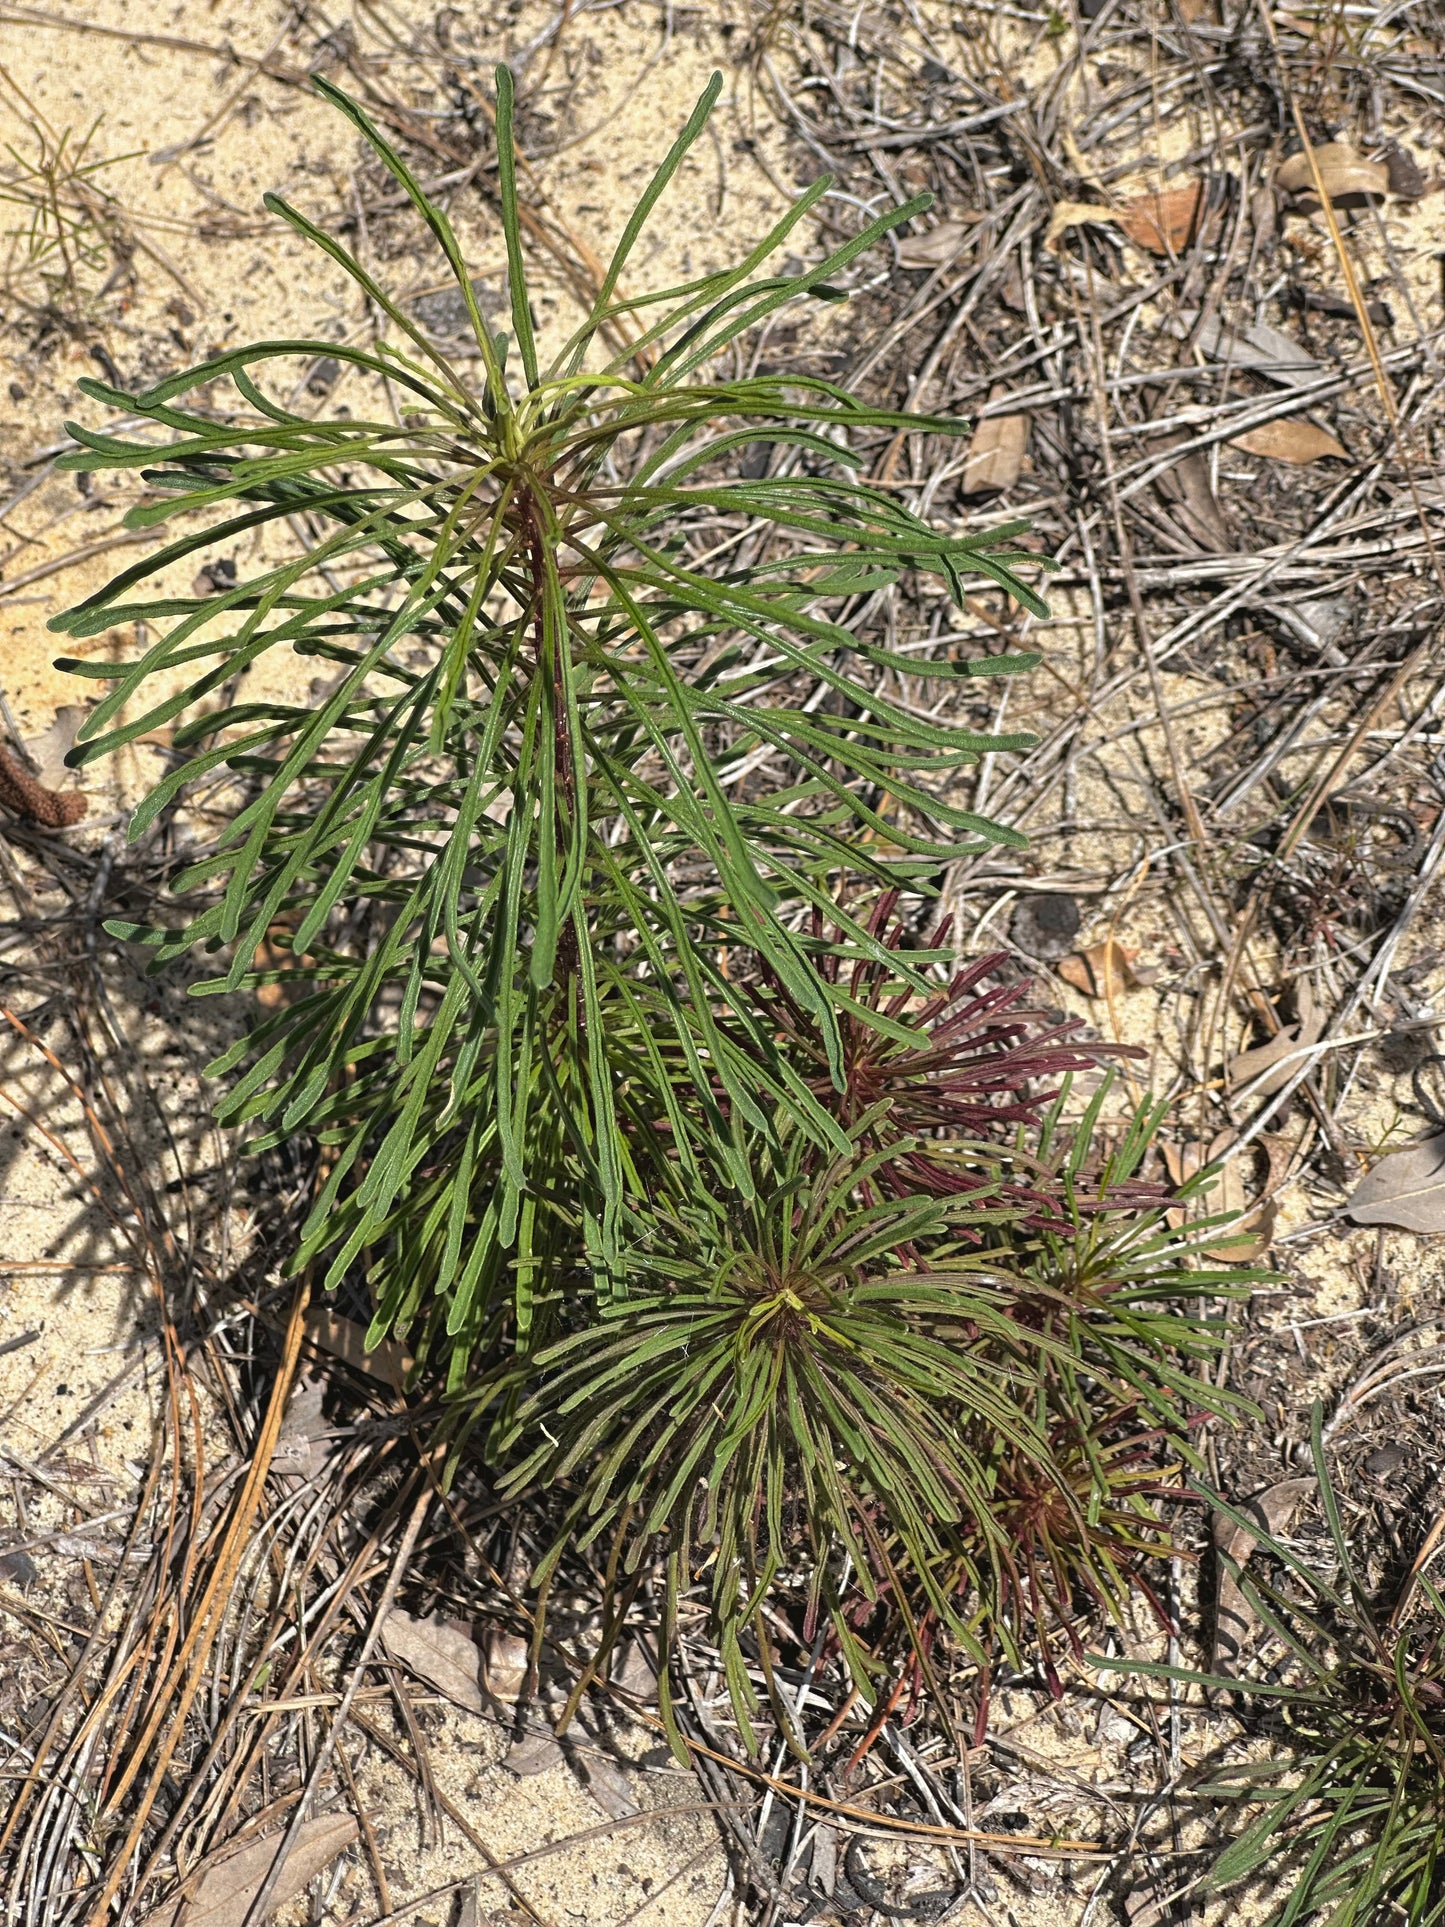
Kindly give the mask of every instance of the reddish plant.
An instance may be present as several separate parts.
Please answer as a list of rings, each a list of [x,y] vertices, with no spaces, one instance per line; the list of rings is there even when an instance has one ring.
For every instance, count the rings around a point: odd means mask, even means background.
[[[1039,1126],[1064,1077],[1112,1058],[1144,1056],[1142,1049],[1079,1037],[1083,1020],[1058,1016],[1030,1004],[1031,980],[999,981],[1008,953],[992,952],[962,966],[927,996],[873,958],[847,960],[823,950],[815,962],[821,977],[844,988],[854,1008],[838,1013],[845,1087],[836,1088],[818,1027],[765,964],[758,965],[759,994],[774,1028],[815,1098],[851,1132],[866,1155],[897,1146],[897,1154],[878,1167],[877,1184],[891,1195],[963,1196],[986,1191],[1041,1223],[1057,1219],[1059,1186],[1054,1170],[1016,1144],[1008,1148],[1010,1174],[1003,1178],[992,1161],[1019,1126]],[[902,956],[903,927],[896,890],[880,896],[866,922],[868,933]],[[946,945],[952,920],[944,918],[927,947],[935,954]],[[843,941],[843,931],[828,932],[815,911],[814,940]]]

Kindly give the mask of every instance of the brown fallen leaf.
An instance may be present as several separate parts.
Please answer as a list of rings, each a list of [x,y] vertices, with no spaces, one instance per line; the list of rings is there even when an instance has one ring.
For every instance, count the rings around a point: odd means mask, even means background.
[[[393,1339],[382,1339],[372,1350],[365,1347],[366,1328],[356,1321],[323,1306],[306,1311],[304,1323],[306,1338],[333,1356],[365,1374],[398,1390],[403,1388],[414,1361],[404,1345]]]
[[[946,265],[955,259],[979,217],[975,215],[968,219],[956,219],[944,221],[929,229],[902,237],[898,243],[898,264],[905,269],[931,268]]]
[[[1261,1537],[1276,1534],[1286,1528],[1301,1499],[1314,1488],[1312,1479],[1294,1478],[1280,1481],[1248,1500],[1237,1504],[1236,1509],[1255,1521],[1259,1531],[1251,1531],[1220,1513],[1215,1519],[1213,1536],[1216,1549],[1220,1555],[1211,1669],[1222,1659],[1237,1660],[1244,1642],[1257,1619],[1234,1573],[1225,1564],[1226,1557],[1242,1571]]]
[[[508,1770],[520,1777],[533,1777],[565,1764],[565,1755],[562,1747],[551,1731],[544,1726],[533,1725],[518,1739],[513,1741],[503,1761]]]
[[[960,484],[961,492],[966,495],[1009,489],[1018,481],[1027,447],[1031,426],[1029,415],[988,416],[977,424],[970,442]]]
[[[279,1833],[254,1841],[210,1863],[193,1884],[189,1879],[181,1893],[144,1916],[141,1927],[172,1927],[184,1911],[185,1927],[243,1927],[284,1837]],[[305,1823],[276,1883],[265,1917],[269,1918],[294,1899],[356,1839],[360,1828],[351,1814],[335,1813],[318,1817]]]
[[[1314,154],[1323,188],[1334,206],[1347,208],[1367,205],[1373,200],[1383,200],[1389,190],[1389,171],[1386,164],[1367,161],[1345,142],[1332,142],[1315,147]],[[1302,210],[1307,211],[1320,205],[1309,155],[1302,151],[1284,160],[1276,172],[1276,183],[1284,191],[1295,197]]]
[[[530,1667],[530,1647],[527,1639],[496,1626],[487,1629],[483,1644],[483,1678],[493,1697],[505,1703],[514,1704],[520,1699]]]
[[[1230,447],[1265,458],[1302,466],[1323,458],[1350,459],[1347,450],[1333,435],[1309,422],[1297,419],[1281,419],[1264,423],[1230,440]]]
[[[1156,968],[1139,966],[1136,962],[1139,952],[1137,948],[1127,948],[1112,937],[1066,957],[1056,966],[1059,976],[1088,996],[1108,998],[1128,988],[1145,986],[1154,982],[1159,974]]]
[[[1043,246],[1051,252],[1058,253],[1061,237],[1069,227],[1084,224],[1116,224],[1118,217],[1115,210],[1102,204],[1067,201],[1058,202],[1053,209]]]
[[[1392,140],[1386,146],[1384,158],[1390,193],[1398,198],[1413,201],[1424,198],[1430,190],[1430,183],[1411,153]]]
[[[382,1624],[382,1639],[388,1653],[410,1672],[456,1704],[474,1712],[486,1711],[487,1702],[483,1687],[483,1660],[481,1651],[464,1629],[439,1617],[418,1617],[393,1607]]]
[[[1393,1225],[1419,1232],[1445,1231],[1445,1134],[1438,1134],[1384,1158],[1371,1169],[1356,1187],[1346,1206],[1346,1214],[1356,1225]]]
[[[0,746],[0,803],[20,818],[53,829],[68,827],[85,816],[88,806],[86,797],[78,791],[61,792],[47,787],[26,769],[18,758],[5,748]]]
[[[1293,1054],[1317,1042],[1323,1028],[1323,1013],[1311,1012],[1307,1018],[1284,1026],[1263,1044],[1248,1049],[1229,1059],[1225,1066],[1226,1086],[1232,1093],[1252,1085],[1252,1096],[1269,1096],[1281,1090],[1300,1069],[1306,1060]]]
[[[1194,1215],[1211,1216],[1226,1212],[1238,1214],[1236,1223],[1218,1228],[1209,1244],[1199,1247],[1208,1257],[1223,1263],[1250,1264],[1259,1262],[1269,1251],[1279,1211],[1272,1198],[1252,1196],[1238,1159],[1225,1165],[1210,1191],[1194,1202]],[[1162,1144],[1160,1148],[1172,1182],[1179,1188],[1223,1155],[1238,1135],[1232,1128],[1219,1133],[1208,1145],[1198,1141]],[[1176,1229],[1189,1222],[1190,1212],[1179,1206],[1166,1214],[1169,1223]]]
[[[1129,201],[1116,217],[1124,233],[1138,246],[1150,252],[1162,254],[1179,254],[1196,238],[1208,210],[1210,197],[1209,182],[1201,179],[1180,187],[1146,194]]]

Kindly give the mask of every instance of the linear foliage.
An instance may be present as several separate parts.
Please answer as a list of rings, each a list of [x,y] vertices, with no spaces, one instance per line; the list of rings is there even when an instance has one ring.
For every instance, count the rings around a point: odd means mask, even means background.
[[[597,1539],[630,1586],[661,1560],[670,1623],[701,1572],[744,1728],[770,1651],[763,1607],[793,1572],[869,1696],[899,1630],[921,1658],[940,1625],[984,1659],[990,1630],[1068,1607],[1075,1584],[1113,1601],[1153,1531],[1140,1455],[1159,1434],[1180,1440],[1203,1395],[1186,1366],[1212,1343],[1189,1242],[1167,1231],[1135,1174],[1149,1120],[1112,1157],[1084,1168],[1097,1107],[1073,1151],[1044,1117],[1054,1080],[1097,1058],[994,977],[997,958],[957,969],[946,946],[905,948],[898,893],[926,898],[944,864],[1015,835],[956,801],[958,773],[985,753],[1027,744],[933,719],[898,679],[1016,674],[1032,656],[965,661],[876,645],[869,619],[893,584],[932,576],[955,600],[978,574],[1041,614],[1012,526],[964,539],[938,531],[860,474],[860,436],[957,433],[960,423],[876,409],[816,376],[719,374],[723,354],[789,302],[836,298],[835,277],[927,197],[891,211],[809,269],[778,276],[767,265],[827,188],[816,182],[737,266],[649,296],[622,293],[622,277],[649,213],[709,117],[716,76],[630,217],[584,321],[544,367],[532,323],[513,176],[511,76],[498,69],[496,124],[512,328],[490,327],[450,223],[354,102],[317,81],[403,187],[455,277],[476,341],[475,373],[450,361],[345,247],[275,196],[267,204],[351,276],[392,332],[373,349],[279,340],[229,352],[132,397],[90,382],[86,392],[154,425],[132,441],[76,427],[73,469],[138,468],[152,491],[128,521],[179,532],[53,625],[80,639],[141,624],[158,636],[136,660],[78,659],[72,670],[110,684],[71,760],[84,763],[171,723],[178,759],[133,816],[135,838],[197,783],[228,784],[235,810],[216,843],[173,880],[188,913],[174,927],[113,923],[164,966],[199,946],[219,963],[201,996],[274,986],[270,1009],[209,1068],[228,1082],[218,1113],[263,1146],[304,1131],[326,1146],[325,1177],[293,1261],[332,1286],[363,1269],[375,1296],[374,1337],[396,1327],[446,1373],[459,1437],[484,1438],[512,1493],[555,1484],[567,1524],[539,1578]],[[305,548],[209,594],[136,596],[145,577],[277,525],[306,532]],[[378,415],[300,416],[266,387],[325,356],[350,365]],[[273,650],[320,658],[331,678],[310,707],[247,694],[239,677]]]
[[[715,1134],[784,1117],[841,1153],[847,1136],[718,967],[719,936],[750,945],[817,1029],[833,1082],[842,1078],[841,995],[820,974],[797,913],[836,909],[843,876],[907,877],[983,842],[1020,839],[947,800],[956,772],[988,749],[1021,744],[925,720],[883,692],[884,669],[942,678],[1013,672],[1033,657],[958,663],[889,654],[849,627],[876,592],[907,571],[988,576],[1033,610],[1043,606],[1015,572],[1014,528],[963,539],[939,533],[856,474],[855,431],[955,432],[958,424],[872,409],[814,376],[715,378],[719,354],[789,301],[833,294],[829,279],[926,201],[897,208],[803,274],[761,272],[827,186],[809,188],[738,267],[647,298],[622,299],[618,282],[651,208],[704,125],[721,83],[715,77],[627,223],[589,316],[543,371],[533,334],[512,175],[510,76],[497,77],[501,186],[511,291],[512,341],[487,327],[451,226],[354,102],[316,82],[373,146],[426,221],[466,300],[484,376],[472,385],[336,240],[273,195],[267,204],[347,271],[405,342],[369,349],[285,340],[235,350],[131,397],[89,382],[87,392],[171,432],[159,448],[75,428],[74,468],[140,467],[159,499],[131,511],[133,527],[185,520],[188,529],[53,625],[81,638],[141,620],[164,631],[139,660],[68,665],[114,685],[89,720],[76,760],[88,761],[177,718],[178,764],[135,813],[135,837],[186,787],[223,764],[254,781],[218,848],[175,881],[215,887],[216,901],[178,930],[125,928],[163,963],[200,943],[229,953],[215,992],[257,984],[251,960],[267,935],[289,945],[288,1002],[212,1068],[236,1077],[220,1114],[262,1135],[318,1130],[340,1147],[298,1260],[331,1251],[328,1284],[390,1233],[433,1167],[480,1174],[432,1200],[447,1231],[425,1289],[446,1298],[454,1337],[474,1329],[505,1270],[522,1328],[550,1233],[538,1220],[557,1188],[575,1198],[594,1276],[615,1279],[629,1173],[625,1091],[664,1080]],[[135,583],[201,548],[301,516],[315,537],[308,551],[214,595],[127,601]],[[266,366],[328,355],[369,373],[405,403],[404,421],[300,418],[262,392]],[[336,679],[316,707],[206,699],[275,648],[321,657]],[[753,561],[699,560],[729,518],[749,528]],[[737,451],[760,440],[779,450],[777,477],[739,479]],[[760,754],[786,767],[787,783],[758,794],[742,778]],[[386,1295],[379,1323],[414,1312],[415,1281]],[[866,927],[842,918],[858,955],[883,954]],[[622,328],[628,345],[593,368],[597,345]],[[821,688],[836,699],[826,711],[797,698]],[[223,379],[242,407],[216,405]]]
[[[1324,1454],[1321,1410],[1314,1407],[1312,1432],[1314,1467],[1335,1570],[1321,1571],[1275,1534],[1261,1534],[1259,1522],[1213,1496],[1217,1510],[1260,1542],[1250,1573],[1229,1564],[1265,1635],[1263,1650],[1238,1679],[1134,1662],[1103,1662],[1233,1692],[1252,1736],[1268,1743],[1268,1752],[1206,1774],[1201,1788],[1234,1807],[1229,1839],[1207,1875],[1207,1886],[1227,1890],[1263,1878],[1281,1895],[1267,1917],[1270,1927],[1322,1919],[1350,1927],[1401,1921],[1420,1927],[1445,1921],[1445,1600],[1427,1572],[1430,1542],[1387,1602],[1372,1597],[1346,1535]]]
[[[869,1148],[884,1104],[856,1121],[852,1155],[834,1160],[798,1132],[780,1159],[771,1145],[752,1141],[753,1182],[745,1196],[719,1164],[700,1186],[664,1160],[655,1167],[651,1223],[628,1252],[628,1298],[600,1329],[592,1322],[496,1369],[467,1403],[467,1429],[491,1416],[490,1450],[511,1493],[542,1485],[568,1497],[560,1531],[536,1578],[545,1589],[564,1554],[599,1541],[622,1580],[663,1562],[665,1612],[675,1622],[680,1592],[700,1574],[743,1729],[758,1706],[750,1658],[771,1687],[769,1624],[789,1623],[804,1650],[821,1629],[869,1702],[904,1646],[922,1666],[940,1629],[986,1667],[995,1636],[1017,1663],[1031,1631],[1045,1638],[1051,1621],[1069,1634],[1076,1595],[1117,1613],[1161,1532],[1155,1499],[1181,1492],[1154,1448],[1163,1440],[1191,1464],[1190,1422],[1238,1405],[1188,1369],[1216,1352],[1224,1327],[1200,1311],[1200,1297],[1237,1291],[1241,1274],[1199,1266],[1216,1219],[1178,1231],[1134,1196],[1134,1174],[1159,1119],[1159,1107],[1140,1110],[1124,1140],[1089,1165],[1106,1091],[1101,1090],[1067,1148],[1054,1146],[1060,1106],[1045,1123],[1038,1154],[980,1141],[972,1147],[974,1183],[967,1196],[895,1195],[878,1181],[893,1160],[927,1148],[915,1139]],[[1010,1171],[1021,1159],[1053,1212],[1037,1230]]]

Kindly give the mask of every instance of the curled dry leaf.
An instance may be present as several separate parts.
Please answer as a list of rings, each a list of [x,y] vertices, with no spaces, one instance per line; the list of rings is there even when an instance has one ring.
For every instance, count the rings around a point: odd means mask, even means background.
[[[173,1927],[184,1917],[185,1927],[243,1927],[284,1837],[274,1833],[213,1861],[190,1888],[147,1915],[142,1927]],[[273,1890],[267,1919],[293,1900],[358,1837],[359,1827],[353,1815],[337,1813],[314,1818],[304,1825]]]
[[[1009,489],[1018,480],[1029,439],[1030,419],[1026,414],[989,416],[979,422],[971,438],[960,484],[962,494],[968,495]]]
[[[1257,1523],[1258,1531],[1252,1531],[1219,1513],[1214,1522],[1214,1544],[1220,1557],[1212,1666],[1222,1660],[1235,1661],[1257,1619],[1236,1576],[1224,1561],[1229,1560],[1242,1571],[1260,1538],[1286,1529],[1300,1501],[1314,1487],[1312,1479],[1283,1479],[1236,1508]]]
[[[1111,937],[1063,959],[1057,967],[1059,976],[1088,996],[1108,998],[1130,988],[1149,985],[1157,979],[1158,969],[1137,965],[1138,948],[1128,948]]]
[[[1246,1182],[1246,1173],[1237,1160],[1224,1165],[1216,1185],[1197,1203],[1195,1215],[1210,1216],[1225,1212],[1238,1214],[1237,1223],[1219,1228],[1210,1244],[1201,1248],[1208,1257],[1222,1263],[1257,1264],[1269,1251],[1278,1214],[1273,1198],[1253,1196]],[[1172,1182],[1180,1188],[1223,1155],[1238,1136],[1233,1128],[1221,1132],[1207,1145],[1199,1141],[1162,1144],[1160,1148]],[[1178,1207],[1166,1215],[1176,1229],[1188,1221],[1189,1213]]]
[[[474,1712],[484,1712],[487,1703],[483,1688],[483,1660],[481,1651],[463,1628],[438,1617],[418,1617],[394,1607],[383,1622],[382,1639],[389,1654],[404,1668],[457,1705]]]
[[[1346,143],[1332,142],[1314,148],[1314,154],[1322,184],[1333,205],[1347,208],[1367,205],[1370,201],[1383,199],[1389,190],[1389,170],[1386,164],[1367,161]],[[1320,203],[1309,155],[1302,151],[1285,160],[1277,170],[1276,181],[1280,188],[1295,197],[1303,210],[1318,208]]]
[[[403,1388],[414,1361],[404,1345],[393,1339],[385,1339],[372,1349],[366,1347],[366,1329],[360,1323],[326,1307],[312,1307],[305,1315],[305,1335],[308,1340],[355,1369],[399,1391]]]
[[[501,1627],[490,1627],[483,1640],[483,1677],[487,1688],[495,1699],[514,1705],[522,1695],[530,1665],[530,1647],[526,1639]]]
[[[898,243],[898,264],[908,270],[946,266],[958,255],[978,217],[967,219],[954,219],[941,222],[932,228],[902,237]]]
[[[1226,1084],[1232,1093],[1250,1087],[1253,1096],[1270,1096],[1281,1090],[1300,1069],[1305,1060],[1294,1053],[1317,1042],[1323,1027],[1323,1013],[1311,1012],[1298,1022],[1285,1025],[1270,1039],[1229,1059],[1225,1067]]]
[[[1302,466],[1324,458],[1349,459],[1348,452],[1335,436],[1307,421],[1282,419],[1264,423],[1230,440],[1230,446],[1261,457]]]
[[[1445,1231],[1445,1134],[1437,1134],[1404,1150],[1385,1157],[1371,1169],[1354,1190],[1345,1209],[1354,1224],[1396,1226],[1419,1232]]]
[[[1116,217],[1119,226],[1136,245],[1150,252],[1162,254],[1178,254],[1190,245],[1197,236],[1209,208],[1210,186],[1208,180],[1200,179],[1181,187],[1143,195],[1129,201]]]

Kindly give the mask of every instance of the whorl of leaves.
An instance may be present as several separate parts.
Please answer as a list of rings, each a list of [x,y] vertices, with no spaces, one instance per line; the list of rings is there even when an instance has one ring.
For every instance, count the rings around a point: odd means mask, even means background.
[[[767,1682],[780,1619],[805,1652],[822,1624],[867,1699],[901,1647],[924,1657],[940,1628],[986,1668],[996,1636],[1016,1660],[1035,1631],[1055,1624],[1070,1638],[1078,1593],[1116,1613],[1160,1538],[1155,1499],[1179,1490],[1156,1449],[1162,1441],[1191,1463],[1190,1422],[1237,1404],[1188,1369],[1212,1357],[1224,1333],[1199,1300],[1237,1290],[1240,1273],[1200,1267],[1208,1226],[1179,1230],[1129,1200],[1130,1184],[1160,1115],[1141,1110],[1122,1142],[1102,1154],[1095,1142],[1102,1091],[1065,1154],[1051,1157],[1054,1117],[1045,1121],[1043,1167],[1060,1202],[1052,1232],[1031,1232],[1008,1185],[1009,1152],[978,1147],[979,1187],[968,1199],[878,1195],[878,1172],[909,1143],[864,1151],[876,1114],[859,1119],[851,1158],[823,1160],[800,1133],[782,1158],[753,1141],[754,1181],[744,1196],[720,1166],[700,1188],[660,1169],[649,1237],[629,1250],[628,1298],[614,1311],[499,1369],[466,1404],[466,1429],[490,1417],[489,1455],[507,1467],[503,1490],[549,1489],[567,1498],[559,1534],[535,1577],[545,1590],[561,1559],[596,1543],[621,1583],[662,1563],[667,1621],[675,1629],[680,1594],[701,1583],[744,1731],[758,1704],[750,1661]]]

